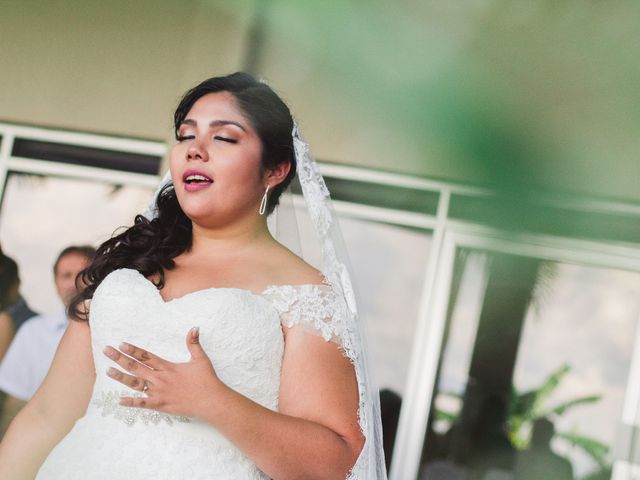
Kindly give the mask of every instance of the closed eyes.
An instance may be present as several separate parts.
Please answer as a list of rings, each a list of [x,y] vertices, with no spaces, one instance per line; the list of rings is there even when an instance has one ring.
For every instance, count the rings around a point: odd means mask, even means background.
[[[214,139],[234,144],[238,143],[238,141],[237,140],[232,138],[219,136],[215,136]]]
[[[215,140],[223,141],[228,143],[235,144],[239,142],[235,139],[227,137],[218,136],[214,136],[214,140]],[[195,136],[193,135],[180,135],[176,136],[176,141],[181,142],[187,140],[191,140],[195,138]]]

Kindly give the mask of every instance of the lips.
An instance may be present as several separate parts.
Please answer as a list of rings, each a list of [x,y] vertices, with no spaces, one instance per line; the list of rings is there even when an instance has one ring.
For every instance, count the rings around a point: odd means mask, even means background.
[[[202,189],[207,188],[214,182],[211,177],[198,170],[191,169],[184,172],[182,178],[184,185],[185,190],[189,192],[197,191]]]
[[[209,183],[213,183],[213,179],[209,176],[197,170],[189,169],[183,173],[183,182],[188,183],[192,183],[198,181],[205,181]]]

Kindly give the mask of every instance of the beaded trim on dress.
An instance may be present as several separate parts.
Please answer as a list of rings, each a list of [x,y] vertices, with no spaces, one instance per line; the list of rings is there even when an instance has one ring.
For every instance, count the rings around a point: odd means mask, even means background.
[[[153,424],[156,425],[163,421],[168,425],[172,426],[174,422],[185,423],[190,423],[190,418],[186,416],[179,416],[162,413],[155,410],[123,406],[119,402],[120,398],[124,396],[142,397],[144,395],[123,391],[112,391],[104,392],[99,392],[99,396],[91,403],[99,408],[103,417],[112,415],[115,419],[123,421],[127,425],[131,426],[140,421],[145,425]]]

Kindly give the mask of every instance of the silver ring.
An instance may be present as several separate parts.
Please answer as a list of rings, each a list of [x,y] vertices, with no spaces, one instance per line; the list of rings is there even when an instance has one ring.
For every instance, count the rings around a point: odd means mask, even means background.
[[[148,384],[146,380],[145,380],[143,384],[142,392],[145,393],[147,392],[148,388]]]

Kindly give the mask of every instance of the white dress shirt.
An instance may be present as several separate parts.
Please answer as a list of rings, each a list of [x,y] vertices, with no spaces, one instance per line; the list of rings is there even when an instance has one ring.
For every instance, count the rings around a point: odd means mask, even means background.
[[[68,323],[64,310],[62,309],[55,313],[37,316],[26,321],[18,331],[0,365],[0,390],[14,397],[27,401],[32,397],[44,379],[54,358],[55,352]]]

